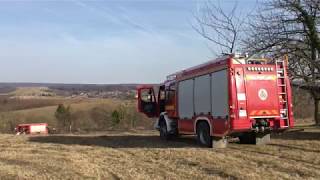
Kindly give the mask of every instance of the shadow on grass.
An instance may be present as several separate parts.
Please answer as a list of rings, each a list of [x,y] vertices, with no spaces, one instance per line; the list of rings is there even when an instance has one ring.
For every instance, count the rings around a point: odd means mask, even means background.
[[[48,136],[30,137],[29,141],[33,142],[42,143],[48,143],[68,145],[97,146],[115,148],[177,148],[194,147],[198,147],[195,139],[191,136],[176,138],[172,140],[167,141],[161,140],[159,136],[153,135],[140,136],[138,135],[113,135],[107,136],[109,135],[103,136],[81,136],[56,135],[52,136]]]
[[[181,148],[190,147],[199,148],[194,136],[185,136],[167,141],[161,140],[158,135],[136,135],[114,135],[94,136],[90,135],[86,136],[82,135],[77,136],[67,135],[40,136],[34,137],[30,137],[29,141],[33,142],[42,143],[48,143],[68,145],[98,146],[104,147],[117,148]],[[320,140],[320,129],[314,128],[313,131],[303,131],[303,129],[293,131],[289,131],[281,134],[274,134],[271,139],[294,140]]]
[[[293,140],[320,140],[320,128],[317,129],[319,130],[313,131],[304,131],[303,129],[294,131],[290,131],[282,133],[283,134],[277,134],[272,137],[272,138],[276,139]]]

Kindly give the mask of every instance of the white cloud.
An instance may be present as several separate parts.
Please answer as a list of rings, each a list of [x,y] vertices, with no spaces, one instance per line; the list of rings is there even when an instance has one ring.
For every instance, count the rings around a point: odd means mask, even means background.
[[[78,0],[72,0],[73,3],[85,9],[98,16],[102,17],[108,21],[112,22],[112,23],[120,25],[127,26],[139,31],[147,32],[151,31],[149,29],[145,28],[145,25],[140,24],[130,18],[127,14],[127,12],[125,8],[119,8],[116,10],[120,11],[121,9],[121,12],[116,12],[118,13],[112,12],[112,9],[111,9],[106,6],[102,7],[97,7],[86,2]]]

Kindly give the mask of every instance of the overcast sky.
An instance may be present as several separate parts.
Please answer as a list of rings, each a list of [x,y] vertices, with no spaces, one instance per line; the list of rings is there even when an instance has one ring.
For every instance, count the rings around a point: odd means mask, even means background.
[[[38,82],[63,83],[158,83],[164,80],[167,75],[188,67],[210,60],[214,56],[207,47],[208,43],[192,29],[193,15],[201,4],[201,0],[121,0],[87,1],[76,0],[62,1],[40,1],[23,0],[17,1],[6,1],[0,0],[0,82]],[[239,5],[249,9],[255,5],[255,0],[241,0]],[[223,1],[223,5],[226,9],[231,4],[231,0]]]

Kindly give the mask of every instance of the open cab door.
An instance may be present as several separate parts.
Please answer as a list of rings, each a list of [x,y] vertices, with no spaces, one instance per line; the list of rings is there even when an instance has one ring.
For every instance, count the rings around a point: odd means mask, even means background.
[[[138,111],[145,114],[146,116],[150,118],[159,116],[158,115],[158,111],[156,98],[155,93],[153,86],[142,86],[137,88],[138,104]]]

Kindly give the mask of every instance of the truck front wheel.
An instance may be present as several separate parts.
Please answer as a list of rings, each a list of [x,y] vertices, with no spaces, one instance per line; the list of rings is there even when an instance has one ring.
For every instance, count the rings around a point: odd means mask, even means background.
[[[169,138],[169,134],[167,130],[167,126],[165,121],[161,119],[159,123],[160,138],[164,140],[168,140]]]
[[[210,129],[209,125],[205,122],[200,122],[197,126],[197,140],[200,145],[204,147],[212,147],[212,140],[213,140],[210,134]]]

